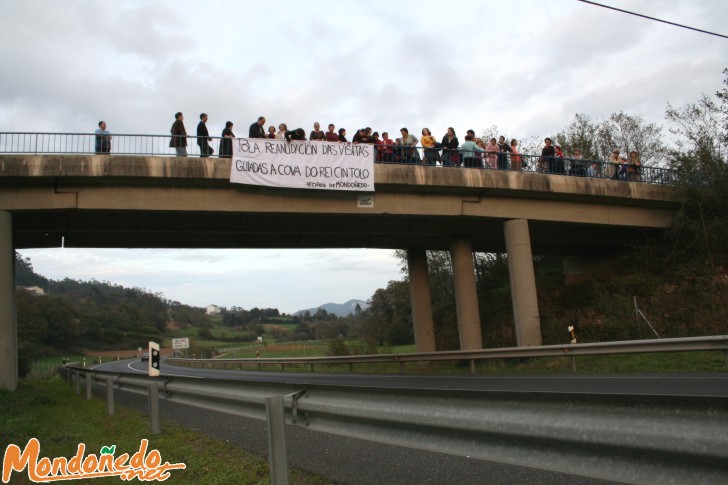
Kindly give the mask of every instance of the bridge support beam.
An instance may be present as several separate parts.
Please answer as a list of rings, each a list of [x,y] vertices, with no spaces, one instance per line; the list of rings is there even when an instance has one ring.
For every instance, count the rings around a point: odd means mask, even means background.
[[[508,258],[510,282],[517,343],[518,347],[537,346],[542,345],[542,340],[532,253],[528,223],[527,219],[515,219],[504,222],[505,241]]]
[[[407,256],[410,287],[410,293],[413,321],[416,352],[434,352],[436,348],[433,317],[432,313],[431,290],[429,282],[426,251],[422,249],[407,249]]]
[[[0,210],[0,389],[17,390],[18,376],[17,331],[15,295],[15,260],[12,239],[12,220],[10,212]]]
[[[453,273],[460,346],[460,350],[469,350],[482,349],[483,345],[478,302],[473,260],[472,245],[470,241],[465,239],[453,240],[450,246],[453,264]]]

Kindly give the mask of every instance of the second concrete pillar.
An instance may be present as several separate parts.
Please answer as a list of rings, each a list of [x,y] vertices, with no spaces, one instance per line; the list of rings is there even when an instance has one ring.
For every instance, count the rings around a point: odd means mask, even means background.
[[[504,222],[505,239],[508,258],[509,272],[517,345],[521,347],[528,346],[541,346],[542,342],[538,304],[528,221],[524,219],[517,219]]]
[[[471,241],[464,239],[452,241],[450,248],[453,262],[453,273],[460,346],[460,350],[469,350],[482,349],[483,345],[476,285]]]
[[[425,249],[408,249],[407,254],[409,278],[410,282],[410,293],[416,352],[434,352],[436,348],[432,310],[431,295],[427,265],[427,258]]]

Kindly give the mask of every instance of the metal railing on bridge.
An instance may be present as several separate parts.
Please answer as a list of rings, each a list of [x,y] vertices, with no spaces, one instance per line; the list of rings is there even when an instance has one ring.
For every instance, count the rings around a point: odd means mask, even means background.
[[[425,165],[456,169],[463,168],[528,172],[586,178],[605,178],[633,182],[639,182],[662,185],[676,184],[676,174],[674,170],[658,167],[642,166],[632,171],[626,166],[619,166],[605,162],[565,157],[544,157],[532,154],[481,153],[459,150],[391,145],[377,145],[374,154],[376,163],[390,164]],[[171,135],[112,134],[111,140],[101,140],[95,133],[45,133],[23,132],[0,132],[0,153],[13,154],[87,154],[108,155],[177,156]],[[186,149],[188,156],[199,157],[201,150],[196,136],[188,136]],[[209,144],[215,151],[211,157],[218,158],[221,137],[211,137]],[[282,140],[269,140],[276,143],[287,143]]]

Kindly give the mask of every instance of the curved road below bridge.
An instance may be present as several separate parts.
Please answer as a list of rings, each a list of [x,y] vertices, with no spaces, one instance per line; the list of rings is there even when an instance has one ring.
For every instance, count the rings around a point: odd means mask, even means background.
[[[323,474],[336,483],[367,484],[407,484],[480,483],[525,484],[533,483],[586,484],[606,483],[601,480],[424,451],[341,437],[288,426],[286,430],[289,465]],[[172,366],[162,364],[162,375],[299,384],[318,384],[397,388],[482,390],[562,393],[593,393],[645,395],[728,396],[728,374],[613,375],[445,376],[381,375],[286,373],[200,369]],[[267,441],[264,422],[200,409],[162,400],[160,404],[162,419],[174,422],[263,456],[267,456]],[[145,375],[147,364],[133,359],[98,366],[98,370]],[[117,392],[114,399],[121,405],[147,410],[146,398],[137,394]]]

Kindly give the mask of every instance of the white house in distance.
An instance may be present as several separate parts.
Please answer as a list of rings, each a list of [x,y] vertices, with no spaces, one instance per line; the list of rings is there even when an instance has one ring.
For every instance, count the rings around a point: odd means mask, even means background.
[[[221,310],[219,306],[212,304],[211,304],[207,306],[206,314],[209,315],[221,314]]]

